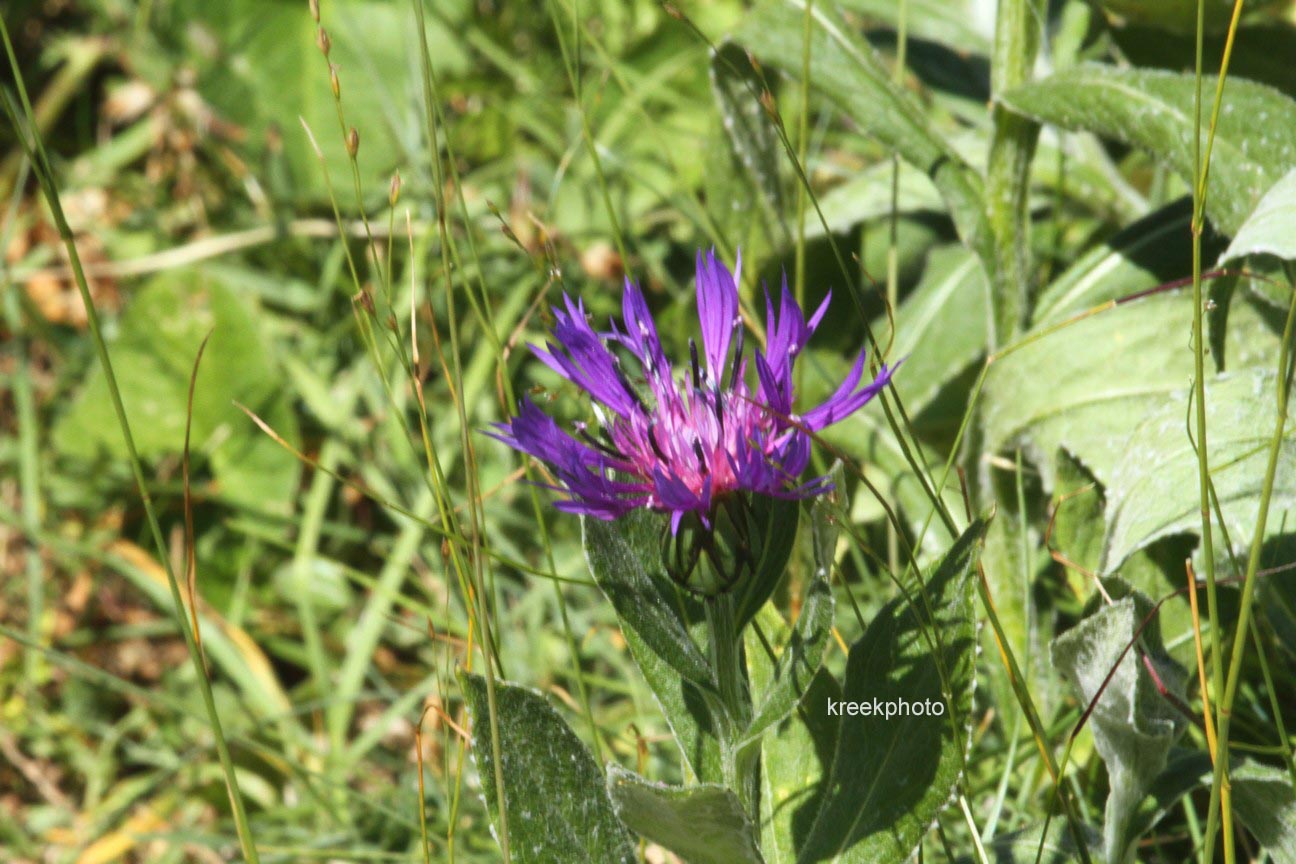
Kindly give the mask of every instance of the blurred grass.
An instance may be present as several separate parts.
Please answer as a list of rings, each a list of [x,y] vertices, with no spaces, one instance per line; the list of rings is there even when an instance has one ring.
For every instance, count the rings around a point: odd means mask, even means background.
[[[524,358],[561,290],[580,294],[598,319],[618,310],[622,273],[641,279],[667,335],[682,345],[692,316],[691,257],[699,245],[744,252],[744,296],[786,267],[811,303],[833,285],[882,321],[884,280],[893,300],[917,295],[957,236],[924,187],[899,188],[889,156],[804,88],[769,78],[811,185],[826,200],[845,178],[863,178],[862,192],[842,196],[845,275],[816,223],[771,210],[763,196],[795,182],[786,161],[762,187],[732,147],[711,89],[712,59],[697,32],[652,0],[552,0],[545,4],[450,0],[426,3],[429,71],[425,80],[415,14],[403,0],[338,0],[321,4],[341,92],[340,113],[304,1],[87,0],[74,4],[24,2],[5,8],[120,376],[172,562],[182,562],[184,392],[199,339],[216,326],[195,391],[193,492],[200,619],[214,690],[263,861],[422,859],[499,861],[460,731],[465,723],[452,669],[494,657],[499,674],[550,692],[595,751],[661,780],[679,780],[679,760],[656,705],[633,667],[611,611],[587,578],[575,519],[557,518],[525,477],[544,478],[480,432],[524,392],[570,415],[577,400]],[[197,680],[168,612],[164,567],[153,551],[58,240],[8,128],[0,129],[4,315],[0,397],[0,851],[11,861],[230,860],[237,844]],[[1121,177],[1098,194],[1063,196],[1065,177],[1037,180],[1057,211],[1033,253],[1059,265],[1175,190],[1142,156],[1115,148],[1070,169],[1075,177]],[[1000,731],[984,704],[965,790],[983,824],[1019,827],[1048,809],[1044,762],[1017,730]],[[932,122],[953,139],[985,130],[977,52],[960,58],[929,40],[934,28],[972,26],[958,13],[912,21],[910,52],[895,78],[927,100]],[[847,642],[894,590],[886,575],[888,530],[865,494],[841,572],[854,611],[837,622]],[[913,418],[913,446],[943,465],[972,379],[966,373]],[[811,401],[864,339],[860,317],[836,313],[826,321],[803,381]],[[897,477],[904,461],[878,420],[871,445],[852,427],[833,442]],[[678,3],[700,34],[716,42],[741,19],[742,2]],[[1102,804],[1099,764],[1082,737],[1070,761],[1092,772],[1074,782],[1075,799],[1091,823]],[[884,4],[856,2],[882,50],[909,44]],[[1061,742],[1078,712],[1051,699],[1044,735]],[[967,827],[947,813],[939,836],[968,849]],[[1074,618],[1081,603],[1060,585],[1050,604]],[[870,165],[886,206],[866,212]],[[284,439],[282,447],[232,404],[236,399]],[[1290,663],[1267,689],[1292,692]],[[913,539],[927,539],[909,491]],[[1267,712],[1266,687],[1241,694]],[[1090,56],[1105,56],[1102,38],[1084,39]],[[393,171],[401,172],[400,200],[388,200]],[[360,142],[352,160],[344,141],[353,126]],[[1013,482],[1035,482],[1018,460]]]

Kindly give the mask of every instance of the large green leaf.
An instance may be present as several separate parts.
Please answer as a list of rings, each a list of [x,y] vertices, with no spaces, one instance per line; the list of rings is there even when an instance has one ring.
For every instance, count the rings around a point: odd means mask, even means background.
[[[1161,537],[1200,528],[1197,453],[1185,430],[1186,393],[1179,398],[1167,399],[1145,406],[1145,416],[1123,443],[1123,453],[1108,478],[1106,566],[1112,569],[1132,553]],[[1208,385],[1206,397],[1211,478],[1232,540],[1239,545],[1238,553],[1244,556],[1257,522],[1260,497],[1276,421],[1276,373],[1261,368],[1220,375]],[[1267,528],[1271,532],[1284,521],[1283,511],[1296,507],[1296,439],[1290,417],[1280,451]]]
[[[266,419],[288,440],[296,439],[295,417],[263,334],[255,323],[255,312],[233,286],[201,269],[172,271],[149,281],[136,295],[120,319],[116,336],[110,343],[116,377],[138,451],[146,460],[180,452],[183,447],[190,376],[200,343],[211,333],[194,388],[191,447],[196,459],[207,455],[217,483],[217,493],[227,500],[253,508],[287,512],[294,497],[300,468],[295,458],[257,429],[233,403],[239,402]],[[96,364],[79,391],[70,409],[55,426],[54,443],[61,452],[79,457],[124,459],[127,451],[114,414],[105,377]]]
[[[298,197],[324,201],[326,190],[322,170],[298,118],[307,121],[324,153],[334,188],[350,190],[350,170],[329,81],[328,61],[337,65],[346,122],[358,130],[361,142],[358,160],[365,189],[385,190],[391,171],[420,151],[424,125],[416,106],[421,106],[421,79],[417,73],[418,39],[411,4],[397,0],[334,0],[323,5],[323,22],[331,35],[332,49],[327,62],[316,47],[316,28],[304,4],[290,0],[228,0],[218,3],[187,1],[171,12],[204,40],[192,53],[198,62],[198,89],[225,121],[241,127],[255,152],[252,163],[282,158],[288,167],[292,189]],[[468,70],[468,57],[459,38],[440,16],[428,16],[429,44],[439,73],[444,74]],[[268,141],[281,139],[282,154]]]
[[[721,779],[719,747],[709,702],[713,697],[714,686],[710,664],[698,646],[705,637],[705,615],[697,599],[674,584],[664,572],[661,544],[669,529],[663,516],[639,509],[612,523],[588,518],[583,520],[586,558],[594,578],[615,609],[632,656],[658,702],[691,771],[701,781]]]
[[[897,712],[902,701],[909,706],[939,704],[944,710],[941,715],[888,716],[843,710],[835,755],[821,807],[797,860],[805,863],[823,861],[883,864],[906,861],[941,810],[945,807],[962,772],[969,740],[976,643],[972,577],[986,524],[979,520],[967,529],[913,597],[893,600],[871,621],[863,637],[850,648],[843,697],[847,703],[867,704],[870,711]],[[811,705],[807,711],[836,711],[828,705]]]
[[[1116,465],[1125,455],[1130,435],[1153,407],[1167,401],[1183,406],[1194,371],[1193,355],[1185,340],[1191,332],[1192,307],[1188,293],[1180,289],[1122,305],[1039,337],[992,364],[987,376],[983,398],[987,450],[999,452],[1024,444],[1043,476],[1046,490],[1055,487],[1051,458],[1060,446],[1069,452],[1104,485],[1110,487]],[[1240,369],[1276,358],[1277,338],[1268,321],[1249,304],[1236,304],[1229,325],[1229,367]]]
[[[1097,750],[1107,766],[1110,788],[1105,814],[1104,841],[1107,860],[1116,864],[1129,860],[1137,837],[1131,830],[1138,807],[1165,766],[1171,748],[1183,730],[1183,719],[1158,692],[1153,680],[1139,661],[1143,651],[1169,691],[1181,697],[1187,673],[1165,655],[1155,618],[1142,632],[1139,650],[1125,650],[1152,609],[1151,601],[1117,580],[1108,580],[1108,591],[1116,600],[1110,605],[1105,605],[1053,641],[1051,653],[1055,666],[1073,688],[1082,706],[1095,705],[1088,719]]]
[[[708,661],[695,641],[688,624],[703,620],[704,615],[697,599],[673,583],[665,571],[663,562],[664,546],[669,537],[669,527],[665,517],[640,508],[612,522],[591,518],[582,519],[585,552],[589,568],[597,583],[616,611],[623,630],[632,630],[645,646],[685,679],[699,686],[713,689],[713,673]]]
[[[1040,122],[1051,123],[1068,129],[1089,131],[1147,150],[1191,183],[1192,179],[1195,125],[1193,107],[1195,81],[1192,75],[1084,64],[1011,90],[1001,98],[1007,106]],[[1278,91],[1253,82],[1229,78],[1215,138],[1206,213],[1221,232],[1232,235],[1239,229],[1264,193],[1296,163],[1296,143],[1288,132],[1296,126],[1296,103]]]
[[[591,754],[540,692],[498,680],[494,686],[510,850],[514,861],[524,864],[629,864],[636,861],[629,834],[616,815],[600,769]],[[494,756],[489,729],[490,719],[486,680],[477,674],[461,672],[459,678],[473,719],[474,733],[473,753],[482,783],[482,793],[498,837],[499,817]]]
[[[1296,864],[1296,795],[1289,772],[1242,757],[1233,756],[1229,776],[1234,812],[1239,822],[1249,830],[1276,864]],[[1180,750],[1172,757],[1168,766],[1157,780],[1138,815],[1140,832],[1147,832],[1176,807],[1184,796],[1196,789],[1209,789],[1213,779],[1212,765],[1208,753]]]
[[[985,261],[990,261],[989,234],[984,223],[982,177],[930,126],[921,106],[896,84],[869,44],[825,2],[811,5],[810,83],[816,90],[839,105],[864,132],[929,176],[945,200],[963,242]],[[733,39],[763,61],[798,75],[802,67],[806,0],[767,0],[749,14]]]
[[[1041,291],[1034,312],[1036,322],[1040,324],[1055,323],[1106,301],[1128,296],[1183,276],[1191,268],[1190,226],[1191,218],[1191,200],[1184,198],[1162,207],[1131,224],[1086,253]]]
[[[1265,254],[1288,260],[1296,259],[1296,168],[1285,175],[1268,190],[1239,230],[1220,260],[1220,265],[1250,255]]]
[[[761,796],[762,818],[762,848],[768,864],[795,864],[819,813],[830,777],[838,740],[841,719],[825,711],[828,703],[842,700],[840,684],[822,667],[811,681],[804,700],[794,713],[762,738]]]
[[[905,359],[894,385],[911,415],[922,411],[953,378],[963,372],[984,353],[987,339],[989,286],[983,269],[975,257],[963,248],[934,249],[929,256],[922,281],[901,303],[895,313],[896,337],[891,356]]]
[[[608,767],[608,787],[619,817],[631,829],[681,856],[690,864],[763,864],[754,829],[733,792],[721,786],[709,784],[689,787],[675,787],[652,782],[614,764]]]

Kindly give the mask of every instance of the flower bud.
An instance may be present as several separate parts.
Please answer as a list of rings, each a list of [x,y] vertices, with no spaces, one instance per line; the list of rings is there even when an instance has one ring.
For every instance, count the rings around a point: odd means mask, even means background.
[[[401,188],[401,177],[398,171],[392,175],[389,190],[389,205],[395,207],[399,199]]]
[[[331,40],[325,29],[321,25],[317,32],[317,46],[325,57],[329,56],[331,49]]]
[[[335,99],[340,99],[340,81],[337,72],[337,66],[330,64],[330,86]]]
[[[319,24],[320,18],[319,0],[309,0],[309,5],[310,13],[315,23]]]
[[[356,129],[353,125],[349,131],[346,138],[346,149],[349,156],[354,159],[358,153],[359,143],[359,137]]]
[[[693,512],[684,515],[674,536],[667,531],[662,551],[665,570],[676,583],[697,594],[711,596],[726,593],[740,586],[742,592],[771,590],[781,575],[790,553],[798,514],[797,503],[765,497],[736,494],[716,503],[705,520]],[[754,582],[769,582],[763,589]]]

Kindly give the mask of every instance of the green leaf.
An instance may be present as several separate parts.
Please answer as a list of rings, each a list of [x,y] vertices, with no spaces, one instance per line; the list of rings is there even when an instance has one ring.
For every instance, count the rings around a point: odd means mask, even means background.
[[[1056,817],[1049,822],[1046,837],[1043,825],[1034,825],[1011,833],[998,836],[985,847],[991,864],[1071,864],[1084,860],[1077,851],[1071,830],[1064,819]],[[1101,837],[1093,830],[1084,825],[1089,861],[1101,855]],[[975,859],[965,857],[958,860],[957,864],[973,864]]]
[[[691,864],[763,864],[754,829],[733,792],[721,786],[708,784],[690,787],[675,787],[650,781],[611,763],[608,767],[608,788],[620,819],[635,832],[679,855]]]
[[[892,199],[892,163],[887,159],[860,170],[848,179],[821,194],[818,200],[828,231],[834,233],[846,233],[860,223],[889,216],[893,212]],[[924,210],[938,212],[943,208],[943,200],[924,172],[902,161],[899,165],[894,211],[901,214]],[[818,237],[824,235],[824,227],[816,218],[807,222],[806,231],[807,237]]]
[[[1151,601],[1115,578],[1106,582],[1114,603],[1103,606],[1052,642],[1052,661],[1075,692],[1083,707],[1097,701],[1088,721],[1096,748],[1107,767],[1110,789],[1104,820],[1104,844],[1109,862],[1126,862],[1138,835],[1131,833],[1137,808],[1165,766],[1172,746],[1183,731],[1183,719],[1158,692],[1152,679],[1139,660],[1144,652],[1169,692],[1182,696],[1187,673],[1166,656],[1155,618],[1142,632],[1139,650],[1125,650],[1152,609]]]
[[[599,765],[557,712],[538,691],[498,680],[494,687],[511,856],[519,864],[632,864],[637,861],[628,832],[616,816]],[[473,719],[474,739],[472,750],[482,785],[482,794],[498,838],[499,820],[495,765],[489,729],[489,711],[486,680],[479,675],[461,671],[458,676]]]
[[[658,655],[649,648],[632,628],[623,628],[624,634],[632,656],[661,710],[685,761],[686,767],[701,782],[720,781],[724,775],[719,741],[707,695],[702,689],[683,678]]]
[[[1183,198],[1162,207],[1143,217],[1096,246],[1076,261],[1042,291],[1036,305],[1035,320],[1040,324],[1055,323],[1107,301],[1131,295],[1181,277],[1191,268],[1190,226],[1191,220],[1191,199]]]
[[[1296,260],[1296,170],[1292,170],[1270,188],[1238,231],[1227,249],[1220,259],[1220,265],[1247,256],[1259,254],[1272,255],[1285,260]]]
[[[1022,443],[1041,473],[1046,491],[1055,488],[1052,454],[1063,447],[1110,490],[1117,464],[1125,457],[1132,432],[1158,406],[1180,406],[1178,436],[1186,435],[1182,412],[1194,370],[1192,353],[1183,340],[1167,339],[1167,334],[1191,332],[1192,308],[1185,291],[1180,289],[1126,304],[1073,323],[1026,344],[991,365],[983,393],[986,446],[990,452],[1005,452]],[[1230,366],[1241,369],[1262,360],[1268,366],[1276,355],[1277,339],[1266,319],[1249,304],[1237,304],[1230,316]],[[1196,498],[1195,486],[1180,493]],[[1232,457],[1221,451],[1219,458],[1226,461]]]
[[[1241,765],[1232,765],[1229,775],[1234,808],[1239,820],[1256,838],[1269,853],[1275,864],[1296,864],[1296,795],[1288,772],[1245,759]]]
[[[1195,79],[1192,75],[1084,64],[1011,90],[1001,98],[1009,108],[1037,120],[1070,129],[1088,131],[1144,149],[1167,164],[1191,185],[1193,177]],[[1249,81],[1230,77],[1219,119],[1210,169],[1207,214],[1221,232],[1232,235],[1238,230],[1266,191],[1296,162],[1296,143],[1286,131],[1296,127],[1296,104],[1277,90]]]
[[[802,699],[810,682],[820,667],[833,625],[834,598],[829,581],[837,535],[837,525],[830,519],[827,507],[819,499],[812,506],[812,532],[815,557],[814,568],[796,623],[790,628],[778,613],[768,606],[755,623],[762,631],[758,635],[754,626],[745,635],[750,684],[753,695],[753,717],[739,744],[739,749],[755,744],[769,728],[785,719]],[[769,647],[776,647],[776,658],[769,657]],[[772,640],[774,645],[767,647],[765,640]]]
[[[727,136],[734,153],[759,191],[768,215],[781,224],[784,236],[790,236],[785,222],[789,210],[780,169],[783,158],[783,147],[770,117],[760,100],[765,85],[753,68],[746,52],[732,43],[720,46],[712,57],[710,67],[711,84]]]
[[[709,662],[693,639],[688,624],[703,620],[704,615],[697,599],[674,584],[665,572],[663,561],[663,544],[670,537],[667,518],[640,508],[614,521],[582,517],[584,549],[591,574],[616,611],[623,630],[633,631],[645,647],[693,684],[714,690],[713,675]]]
[[[1124,443],[1124,452],[1111,474],[1108,487],[1106,566],[1110,569],[1158,538],[1200,527],[1200,503],[1195,491],[1198,474],[1195,448],[1184,430],[1185,398],[1161,401],[1145,408],[1146,416]],[[1276,420],[1276,373],[1261,369],[1223,374],[1208,384],[1206,398],[1211,477],[1237,553],[1244,557],[1258,517],[1259,501]],[[1289,434],[1281,442],[1268,528],[1272,533],[1283,523],[1282,511],[1296,506],[1296,437]]]
[[[423,130],[421,80],[410,65],[419,48],[411,5],[383,0],[336,0],[324,5],[323,20],[333,44],[327,61],[316,46],[316,28],[304,6],[294,0],[229,0],[217,4],[187,0],[169,13],[187,24],[189,37],[198,43],[189,55],[197,60],[198,89],[224,121],[240,126],[253,149],[252,164],[284,161],[294,197],[315,201],[327,200],[323,170],[297,117],[302,117],[310,126],[323,152],[333,185],[349,198],[351,170],[330,86],[328,62],[337,64],[346,123],[359,131],[361,142],[358,158],[363,188],[386,190],[391,171],[417,153]],[[453,22],[429,15],[429,42],[439,74],[468,71],[469,58]]]
[[[233,404],[237,401],[266,419],[289,441],[296,439],[296,423],[279,373],[256,322],[256,313],[232,286],[204,270],[174,270],[151,280],[136,294],[119,321],[117,334],[110,344],[119,387],[140,457],[150,459],[181,453],[184,441],[189,382],[197,352],[205,336],[211,334],[195,383],[190,447],[196,461],[206,454],[216,476],[218,495],[237,504],[282,513],[290,511],[301,467],[293,455],[270,440]],[[83,383],[69,411],[58,421],[54,433],[54,445],[63,453],[83,458],[125,459],[126,453],[102,371],[96,364]]]
[[[926,707],[934,703],[945,709],[941,715],[886,716],[843,713],[834,761],[821,807],[798,860],[888,864],[907,860],[940,811],[944,809],[963,770],[969,739],[976,645],[972,576],[986,523],[979,521],[971,524],[912,598],[899,598],[882,609],[849,653],[843,697],[846,702],[882,706],[881,711],[899,711],[899,700]],[[828,711],[830,706],[809,704],[806,711]]]
[[[761,779],[762,845],[768,864],[795,864],[819,812],[831,773],[839,734],[840,718],[827,714],[826,705],[842,699],[840,684],[822,667],[811,681],[804,700],[791,716],[771,730],[761,739],[762,755]]]
[[[582,520],[586,558],[594,578],[615,609],[632,656],[653,693],[693,775],[702,781],[719,780],[722,775],[719,746],[709,704],[714,688],[710,664],[697,647],[705,637],[705,614],[696,598],[676,586],[663,571],[662,542],[670,529],[664,517],[639,509],[614,522],[586,518]]]
[[[1288,772],[1244,758],[1234,757],[1230,761],[1229,779],[1235,816],[1255,837],[1276,864],[1296,864],[1296,795]],[[1184,796],[1196,789],[1209,789],[1213,779],[1212,765],[1208,753],[1179,750],[1154,785],[1139,814],[1139,825],[1142,834],[1150,830],[1177,805]]]
[[[911,38],[933,41],[955,49],[960,53],[990,54],[991,40],[988,32],[976,26],[976,0],[907,0],[908,4],[905,14],[905,23]],[[899,24],[899,5],[893,0],[838,0],[842,7],[894,26]]]
[[[961,247],[934,249],[929,256],[922,281],[900,304],[895,313],[896,340],[891,355],[906,360],[895,378],[895,386],[911,415],[922,411],[952,379],[964,371],[984,353],[987,339],[988,315],[987,306],[989,287],[984,271],[975,257]]]
[[[922,107],[894,82],[889,71],[884,67],[869,44],[823,2],[811,6],[810,86],[836,103],[862,131],[929,176],[945,200],[963,242],[984,261],[990,261],[989,233],[985,226],[982,178],[929,124]],[[802,67],[806,0],[768,0],[749,13],[733,39],[762,60],[797,75]]]

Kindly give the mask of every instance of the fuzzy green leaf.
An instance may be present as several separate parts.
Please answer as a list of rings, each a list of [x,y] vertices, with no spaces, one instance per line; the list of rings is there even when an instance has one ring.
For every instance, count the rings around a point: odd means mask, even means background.
[[[1196,452],[1184,429],[1184,398],[1154,402],[1144,408],[1145,415],[1123,443],[1123,452],[1108,480],[1106,567],[1113,568],[1139,549],[1164,536],[1200,528],[1200,504],[1196,492],[1197,470]],[[1276,421],[1276,374],[1262,368],[1216,376],[1207,386],[1206,397],[1211,478],[1238,555],[1244,555],[1255,529],[1266,466]],[[1296,437],[1288,432],[1280,446],[1267,530],[1275,532],[1284,521],[1291,527],[1291,515],[1285,521],[1282,513],[1296,507]]]
[[[848,702],[884,705],[893,701],[940,703],[943,715],[885,716],[843,713],[836,752],[819,813],[800,853],[799,861],[890,864],[907,860],[935,818],[946,805],[961,774],[969,739],[969,717],[975,680],[976,636],[972,577],[986,524],[978,520],[964,532],[919,590],[884,606],[849,652],[843,698]],[[830,706],[811,704],[807,711],[827,711]]]
[[[633,630],[645,646],[681,676],[698,686],[713,688],[713,674],[708,661],[694,641],[688,625],[704,618],[698,600],[672,582],[663,566],[663,547],[670,534],[666,518],[641,508],[611,522],[587,517],[582,519],[585,554],[589,568],[597,583],[616,611],[623,629]]]
[[[762,812],[762,848],[768,864],[795,864],[822,805],[838,742],[840,718],[827,714],[826,705],[842,699],[840,684],[822,667],[810,683],[803,701],[790,717],[780,723],[762,738],[761,800]]]
[[[1183,730],[1182,718],[1158,692],[1150,674],[1139,661],[1143,651],[1170,692],[1182,696],[1186,672],[1166,656],[1155,619],[1141,632],[1141,650],[1125,650],[1152,609],[1150,600],[1117,580],[1108,580],[1108,591],[1117,600],[1102,607],[1052,642],[1052,660],[1085,707],[1097,700],[1088,721],[1096,748],[1106,764],[1111,788],[1105,812],[1104,844],[1109,862],[1125,862],[1137,837],[1130,830],[1138,806],[1166,764],[1172,746]]]
[[[1088,131],[1144,149],[1167,164],[1190,184],[1193,178],[1195,80],[1193,75],[1085,64],[1011,90],[1001,98],[1008,107],[1035,120],[1073,130]],[[1239,229],[1266,191],[1296,163],[1296,143],[1286,131],[1296,127],[1296,103],[1280,92],[1255,82],[1230,78],[1216,132],[1207,199],[1207,215],[1221,232],[1232,235]]]
[[[631,864],[636,861],[629,834],[616,816],[600,769],[591,754],[540,692],[498,680],[495,690],[511,859],[522,864]],[[473,720],[474,742],[472,751],[482,783],[482,794],[498,837],[499,817],[495,770],[489,727],[489,711],[486,680],[477,674],[461,672],[459,677]]]
[[[1296,260],[1296,169],[1288,173],[1268,190],[1239,230],[1220,260],[1220,265],[1247,256],[1259,254],[1272,255],[1285,260]]]
[[[837,103],[864,132],[928,175],[946,202],[963,242],[985,261],[990,260],[989,233],[985,226],[982,177],[931,127],[920,104],[893,82],[890,71],[881,63],[872,47],[825,3],[811,5],[810,84],[815,90]],[[768,0],[749,13],[734,40],[762,60],[797,75],[803,64],[805,0]]]
[[[754,829],[733,792],[721,786],[709,784],[689,787],[674,787],[653,782],[613,764],[608,767],[607,784],[618,815],[626,825],[646,838],[678,854],[691,864],[763,864]]]

